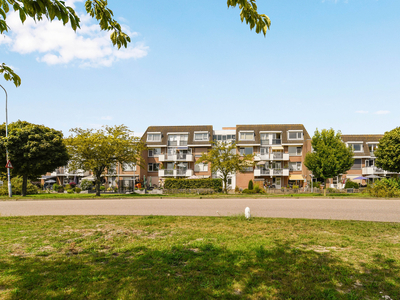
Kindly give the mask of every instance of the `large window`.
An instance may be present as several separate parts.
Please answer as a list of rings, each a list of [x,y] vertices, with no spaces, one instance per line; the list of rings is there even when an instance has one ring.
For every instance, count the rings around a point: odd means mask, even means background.
[[[148,171],[151,172],[155,172],[159,170],[159,163],[149,163],[148,166]]]
[[[288,147],[289,156],[301,156],[302,154],[302,147]]]
[[[147,136],[147,141],[150,142],[160,142],[161,140],[161,133],[148,133]]]
[[[249,132],[247,131],[243,132],[240,132],[239,136],[239,140],[244,141],[253,141],[254,139],[254,131]]]
[[[349,147],[353,149],[354,152],[362,152],[363,150],[363,144],[361,143],[351,143],[350,142]]]
[[[289,170],[292,171],[301,171],[302,169],[302,167],[301,162],[289,162]]]
[[[253,147],[244,147],[240,148],[240,155],[243,155],[241,156],[246,155],[253,154]]]
[[[154,149],[149,149],[148,152],[148,157],[154,157],[159,155],[160,153],[161,155],[161,148],[152,148]]]
[[[197,172],[208,172],[208,164],[206,163],[198,163],[200,164],[195,164],[195,169],[193,169]]]
[[[194,133],[194,140],[197,141],[208,141],[209,139],[208,133]]]
[[[124,163],[122,166],[122,169],[125,171],[136,171],[136,165]]]
[[[291,140],[299,140],[303,139],[303,132],[301,131],[290,131],[288,134],[288,138]]]

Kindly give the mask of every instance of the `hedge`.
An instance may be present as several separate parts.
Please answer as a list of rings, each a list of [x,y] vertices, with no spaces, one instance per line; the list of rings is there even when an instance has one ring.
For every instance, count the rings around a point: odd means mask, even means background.
[[[222,179],[214,179],[206,178],[204,179],[167,179],[165,180],[164,189],[212,189],[216,192],[222,192]]]

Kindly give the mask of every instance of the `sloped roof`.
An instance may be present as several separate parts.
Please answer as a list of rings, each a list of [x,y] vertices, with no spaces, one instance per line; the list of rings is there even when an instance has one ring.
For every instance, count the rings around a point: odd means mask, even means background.
[[[383,134],[370,134],[372,135],[365,134],[362,134],[358,135],[341,135],[343,142],[363,142],[363,152],[355,152],[354,155],[357,156],[371,156],[367,142],[368,143],[378,143],[379,141],[383,136]]]
[[[188,125],[186,126],[149,126],[146,131],[142,137],[142,139],[148,146],[155,145],[167,145],[168,139],[168,133],[179,133],[188,132],[188,145],[197,145],[208,144],[212,142],[213,136],[213,125]],[[194,141],[194,131],[204,131],[209,133],[209,141]],[[147,142],[147,132],[161,132],[161,142]]]
[[[278,131],[282,133],[281,140],[282,138],[282,143],[287,144],[294,143],[292,144],[297,144],[300,142],[311,139],[308,133],[303,124],[266,124],[262,125],[237,125],[236,128],[237,143],[242,144],[261,144],[260,135],[260,131]],[[239,132],[247,130],[254,130],[255,136],[255,141],[239,141]],[[290,130],[302,130],[304,138],[303,140],[288,140],[287,132]]]

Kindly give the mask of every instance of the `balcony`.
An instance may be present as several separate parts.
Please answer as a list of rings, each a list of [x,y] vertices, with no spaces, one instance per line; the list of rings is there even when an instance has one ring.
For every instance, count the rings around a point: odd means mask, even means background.
[[[162,162],[175,161],[192,162],[193,160],[193,154],[179,153],[177,154],[160,154],[158,157],[159,161]]]
[[[258,153],[258,155],[257,153],[255,157],[254,155],[254,161],[266,161],[270,160],[269,156],[270,158],[269,154],[264,154],[262,155]]]
[[[188,144],[188,142],[186,141],[168,141],[168,146],[187,146]]]
[[[161,177],[176,177],[178,176],[189,177],[193,175],[193,170],[189,169],[162,169],[158,171],[158,176]]]
[[[289,169],[263,169],[259,168],[261,169],[255,169],[254,172],[254,176],[289,176]]]
[[[287,160],[288,162],[289,158],[289,154],[287,153],[278,152],[274,152],[270,154],[270,160]]]
[[[363,175],[384,174],[390,173],[380,168],[373,166],[369,167],[366,167],[362,168],[362,173]]]

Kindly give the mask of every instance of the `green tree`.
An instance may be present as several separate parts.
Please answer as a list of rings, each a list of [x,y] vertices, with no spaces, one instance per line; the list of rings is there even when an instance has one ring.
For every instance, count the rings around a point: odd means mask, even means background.
[[[196,161],[196,164],[203,163],[211,163],[211,169],[212,173],[217,173],[222,180],[224,185],[224,192],[228,194],[228,182],[229,176],[236,173],[241,171],[245,168],[253,164],[253,155],[249,154],[249,155],[240,156],[240,154],[236,153],[236,143],[216,142],[218,143],[213,143],[213,147],[211,149],[208,153],[203,153],[201,157]]]
[[[318,128],[315,132],[311,142],[313,152],[307,153],[304,163],[307,168],[312,172],[315,177],[324,179],[326,187],[328,179],[344,173],[350,169],[354,163],[352,148],[347,147],[345,143],[341,139],[341,135],[340,131],[335,134],[335,132],[332,128],[328,130],[324,129],[319,133]],[[326,188],[323,193],[326,195]]]
[[[65,140],[70,154],[70,163],[69,165],[72,170],[81,169],[88,171],[92,171],[95,179],[96,196],[100,196],[101,175],[105,174],[106,171],[114,168],[117,163],[122,164],[126,163],[130,164],[143,165],[142,151],[146,149],[144,143],[138,138],[133,136],[131,131],[124,125],[111,127],[105,126],[99,130],[75,128],[70,130],[73,134]]]
[[[66,6],[65,1],[53,0],[0,0],[0,33],[8,32],[10,28],[6,23],[7,14],[12,10],[19,12],[19,18],[23,24],[28,17],[39,21],[45,18],[51,21],[56,20],[61,20],[65,26],[68,22],[74,31],[80,27],[80,20],[75,11],[70,7]],[[117,45],[118,49],[123,46],[127,48],[127,43],[131,41],[129,36],[122,31],[120,25],[113,17],[113,13],[107,6],[107,0],[86,0],[85,5],[86,13],[97,20],[101,29],[105,31],[111,31],[110,39],[114,45]],[[256,0],[227,0],[227,8],[239,6],[241,21],[245,21],[249,25],[251,29],[255,28],[256,33],[263,33],[265,36],[271,24],[270,18],[263,14],[258,14]],[[18,87],[21,83],[20,77],[9,67],[4,63],[0,63],[0,72],[6,80],[12,81]]]
[[[400,173],[400,126],[390,131],[385,132],[384,136],[380,139],[377,149],[374,153],[376,157],[376,165],[381,168],[388,171],[393,172]]]
[[[67,150],[63,140],[63,136],[62,132],[57,130],[40,125],[32,124],[25,121],[19,121],[9,124],[8,131],[8,140],[5,132],[6,127],[4,123],[0,127],[0,160],[6,162],[6,147],[8,148],[9,158],[14,168],[12,171],[13,175],[18,175],[22,177],[22,188],[21,195],[26,197],[27,185],[28,179],[33,180],[46,173],[54,171],[57,167],[62,166],[67,164],[69,158]],[[0,165],[5,173],[4,165]]]

